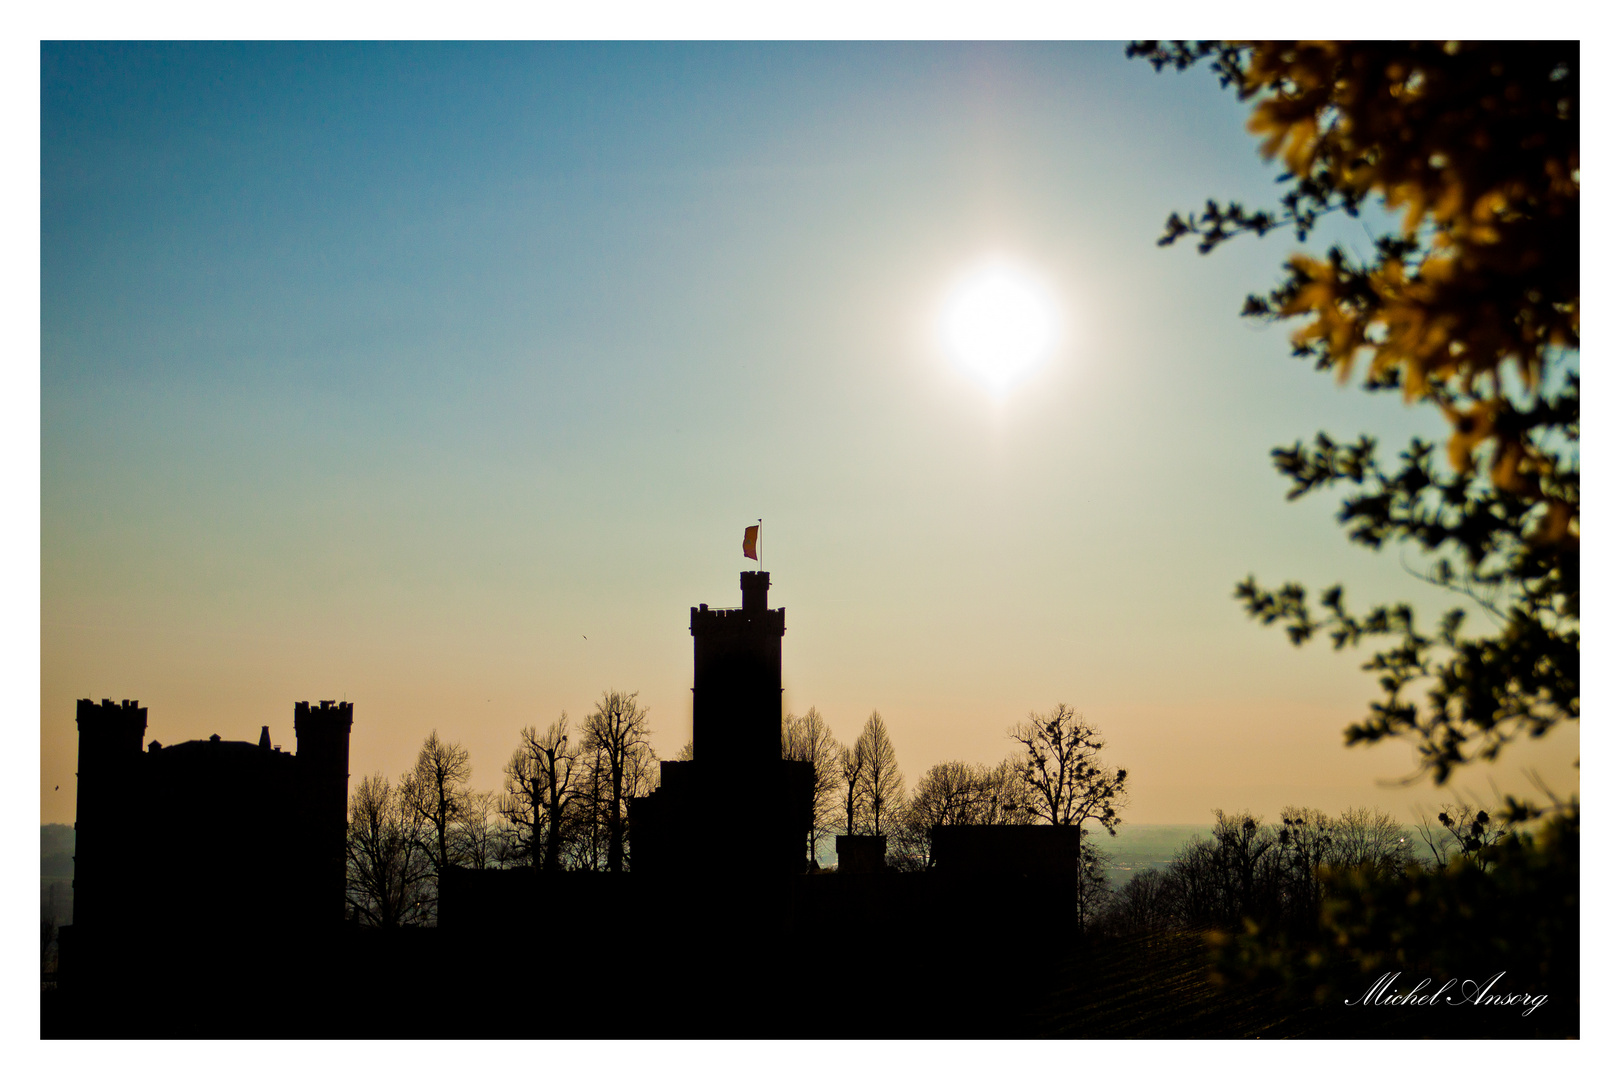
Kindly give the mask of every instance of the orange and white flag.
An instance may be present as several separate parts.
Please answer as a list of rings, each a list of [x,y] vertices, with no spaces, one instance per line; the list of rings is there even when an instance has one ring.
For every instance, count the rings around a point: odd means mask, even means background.
[[[743,552],[746,558],[758,561],[757,547],[758,543],[759,525],[746,526],[743,542]]]

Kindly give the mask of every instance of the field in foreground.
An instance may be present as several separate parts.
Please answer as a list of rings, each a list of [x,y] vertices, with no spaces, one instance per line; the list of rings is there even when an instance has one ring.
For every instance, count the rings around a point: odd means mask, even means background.
[[[492,991],[495,968],[468,964],[428,931],[380,953],[375,939],[355,952],[302,1002],[326,1007],[287,1009],[285,1001],[199,1000],[194,1008],[143,1009],[112,1024],[101,1022],[87,1001],[57,990],[43,993],[42,1037],[227,1038],[882,1038],[1153,1039],[1320,1038],[1353,1039],[1573,1037],[1578,1034],[1578,1001],[1550,1001],[1527,1020],[1517,1008],[1344,1005],[1342,996],[1319,1003],[1309,986],[1292,990],[1216,983],[1210,979],[1209,948],[1200,934],[1172,932],[1043,951],[1020,939],[974,957],[920,956],[898,965],[874,950],[836,971],[816,948],[800,958],[734,956],[722,962],[668,954],[627,985],[620,969],[552,982],[538,969],[533,984]],[[400,1007],[398,988],[410,985],[462,990],[440,998],[429,1022],[414,1009]],[[1334,980],[1363,996],[1378,975],[1340,970]],[[880,980],[867,977],[873,963],[884,973]]]
[[[1549,1000],[1526,1019],[1519,1007],[1477,1006],[1364,1005],[1361,1001],[1382,973],[1343,967],[1326,973],[1323,980],[1334,988],[1319,1001],[1315,986],[1282,987],[1218,982],[1211,978],[1210,950],[1201,934],[1177,931],[1098,943],[1069,955],[1042,1001],[1028,1014],[1025,1035],[1033,1037],[1121,1039],[1242,1038],[1408,1039],[1577,1037],[1579,1002]]]

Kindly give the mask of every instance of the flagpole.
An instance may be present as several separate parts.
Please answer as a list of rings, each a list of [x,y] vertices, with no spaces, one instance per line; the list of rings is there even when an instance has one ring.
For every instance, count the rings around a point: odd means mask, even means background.
[[[760,569],[763,573],[763,518],[758,519],[759,531],[757,539]]]

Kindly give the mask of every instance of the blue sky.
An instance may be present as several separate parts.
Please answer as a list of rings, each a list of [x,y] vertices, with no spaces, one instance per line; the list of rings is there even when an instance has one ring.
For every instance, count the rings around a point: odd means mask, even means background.
[[[149,738],[254,738],[261,723],[289,744],[292,701],[343,696],[357,702],[353,772],[401,772],[430,727],[471,747],[478,785],[495,788],[520,726],[583,713],[606,687],[640,691],[666,756],[690,734],[688,607],[735,603],[741,528],[763,516],[773,603],[787,607],[786,707],[817,706],[846,740],[875,708],[885,715],[908,777],[943,759],[1000,760],[1009,724],[1063,699],[1096,722],[1133,778],[1132,822],[1202,821],[1213,806],[1274,814],[1285,802],[1406,808],[1434,793],[1378,786],[1412,765],[1404,747],[1345,751],[1338,736],[1375,690],[1353,661],[1248,624],[1230,593],[1240,577],[1347,584],[1353,604],[1402,596],[1439,610],[1398,560],[1349,548],[1324,501],[1287,505],[1267,451],[1319,431],[1439,436],[1436,417],[1339,386],[1288,355],[1285,333],[1237,318],[1244,295],[1271,286],[1293,238],[1234,243],[1209,256],[1154,246],[1167,213],[1214,197],[1264,202],[1274,189],[1237,105],[1207,73],[1157,74],[1112,44],[46,45],[41,82],[41,820],[70,821],[74,698],[139,698],[151,708]],[[992,251],[1018,260],[1051,284],[1069,329],[1055,357],[1001,401],[945,361],[931,332],[952,276]],[[1564,780],[1574,740],[1513,759]],[[1339,222],[1322,238],[1367,244],[1359,224]]]

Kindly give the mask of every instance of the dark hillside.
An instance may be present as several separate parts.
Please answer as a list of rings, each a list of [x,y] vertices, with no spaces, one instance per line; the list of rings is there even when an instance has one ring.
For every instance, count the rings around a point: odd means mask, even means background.
[[[55,925],[64,925],[72,921],[72,888],[75,833],[71,825],[54,823],[41,825],[40,842],[41,859],[40,874],[41,902],[41,919],[54,921]]]
[[[72,855],[75,848],[75,834],[73,826],[69,824],[54,823],[40,825],[41,838],[40,842],[42,858],[58,854]]]

